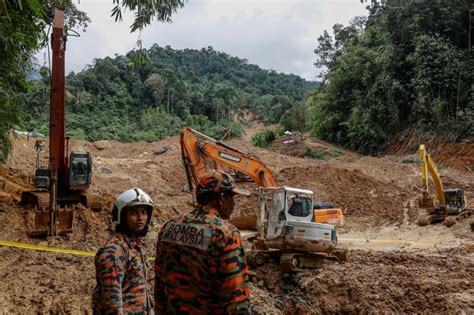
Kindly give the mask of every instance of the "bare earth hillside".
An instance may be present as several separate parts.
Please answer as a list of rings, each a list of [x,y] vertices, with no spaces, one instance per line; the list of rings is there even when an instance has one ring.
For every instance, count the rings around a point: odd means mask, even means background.
[[[442,225],[420,227],[414,224],[419,212],[417,201],[421,187],[421,178],[416,159],[416,148],[407,150],[394,147],[390,154],[376,158],[358,155],[323,142],[306,139],[294,145],[274,144],[269,150],[256,148],[250,145],[250,136],[255,131],[250,128],[242,140],[228,141],[230,145],[256,155],[272,169],[281,184],[314,190],[317,200],[331,201],[346,213],[346,225],[338,230],[339,246],[349,250],[348,261],[340,264],[331,263],[318,270],[284,275],[277,265],[271,264],[252,270],[255,274],[252,284],[252,304],[256,314],[381,313],[474,313],[474,234],[469,227],[474,218],[465,219],[448,228]],[[6,164],[0,166],[0,240],[90,251],[95,252],[109,235],[109,209],[115,195],[131,187],[140,187],[149,192],[157,206],[154,215],[154,225],[146,240],[148,254],[153,257],[156,238],[160,225],[166,220],[191,208],[192,198],[188,190],[177,136],[152,143],[125,144],[113,141],[100,141],[93,143],[82,141],[72,141],[72,150],[89,150],[94,158],[92,192],[102,195],[106,201],[103,211],[95,212],[84,207],[78,209],[75,218],[74,234],[49,239],[28,238],[26,225],[28,211],[19,204],[21,191],[31,188],[36,154],[34,149],[35,139],[22,136],[15,140],[13,152]],[[64,314],[90,314],[90,296],[95,283],[93,257],[62,254],[0,246],[0,277],[3,283],[0,293],[0,313],[31,314],[41,313]],[[450,156],[444,147],[440,170],[445,186],[464,188],[469,203],[474,204],[474,174],[471,170],[473,146],[467,148],[457,148]],[[238,197],[235,217],[252,216],[257,197],[254,193],[251,197]],[[298,153],[309,148],[330,151],[337,149],[341,154],[327,160],[300,158]],[[238,183],[249,189],[256,189],[254,183]],[[442,152],[434,147],[433,156],[437,161],[436,152]],[[154,154],[164,148],[168,148],[163,154]],[[47,164],[46,153],[42,158],[43,165]]]

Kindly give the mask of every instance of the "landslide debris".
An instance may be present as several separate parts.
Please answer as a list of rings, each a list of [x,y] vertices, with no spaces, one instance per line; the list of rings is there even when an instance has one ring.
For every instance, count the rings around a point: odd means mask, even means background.
[[[458,223],[450,229],[443,226],[419,227],[414,223],[419,210],[415,201],[420,192],[421,182],[417,163],[402,163],[408,155],[390,155],[374,158],[343,151],[339,156],[324,160],[296,157],[250,146],[248,134],[244,139],[228,141],[232,146],[255,154],[273,170],[280,184],[314,190],[316,200],[330,201],[342,208],[346,216],[346,226],[340,229],[341,245],[349,250],[349,260],[343,264],[330,264],[318,271],[300,273],[292,275],[282,274],[278,266],[273,264],[252,270],[256,277],[252,283],[252,304],[256,314],[383,313],[472,313],[474,309],[474,264],[473,249],[474,237],[470,227],[471,218]],[[161,223],[192,207],[192,197],[187,188],[185,174],[181,161],[178,137],[171,137],[152,143],[143,142],[128,144],[111,141],[89,142],[71,141],[72,150],[86,150],[92,152],[94,177],[91,192],[104,196],[108,210],[117,194],[131,187],[140,187],[149,192],[157,206],[154,215],[154,224],[146,241],[147,253],[153,256],[157,234]],[[0,313],[90,313],[90,295],[95,284],[93,258],[27,250],[0,246],[0,277],[4,284],[4,290],[0,290]],[[111,233],[109,211],[94,212],[84,207],[78,207],[75,218],[74,234],[55,238],[33,239],[28,237],[25,222],[28,214],[18,201],[22,190],[31,188],[36,155],[33,139],[20,136],[15,142],[13,152],[6,164],[0,166],[0,239],[5,240],[95,252]],[[445,167],[440,170],[447,186],[457,185],[464,189],[469,200],[474,200],[472,190],[474,179],[472,172]],[[237,198],[236,216],[252,215],[255,208],[256,194],[248,198]],[[329,143],[315,142],[315,146],[326,146],[330,153],[334,148]],[[252,182],[238,183],[248,189],[257,188]],[[46,154],[41,156],[41,163],[47,165]],[[149,284],[153,286],[153,272]],[[383,242],[372,241],[381,237]]]

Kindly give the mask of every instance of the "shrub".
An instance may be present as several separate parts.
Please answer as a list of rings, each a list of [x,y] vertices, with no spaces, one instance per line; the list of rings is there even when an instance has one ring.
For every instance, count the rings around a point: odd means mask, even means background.
[[[338,156],[342,155],[342,151],[341,151],[338,149],[333,149],[329,154],[329,155],[331,158],[340,157]]]
[[[270,143],[276,139],[275,133],[271,130],[263,130],[265,131],[257,132],[252,139],[252,143],[254,146],[261,147],[267,147]]]
[[[312,150],[308,149],[304,155],[306,157],[318,159],[322,160],[326,160],[329,158],[326,152],[325,152],[321,150]]]

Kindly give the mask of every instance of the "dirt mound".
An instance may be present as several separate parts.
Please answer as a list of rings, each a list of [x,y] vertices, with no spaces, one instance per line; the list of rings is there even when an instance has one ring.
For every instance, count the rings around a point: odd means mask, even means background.
[[[419,146],[421,144],[425,144],[427,150],[437,164],[438,165],[450,166],[463,171],[474,171],[474,141],[465,141],[457,143],[442,141],[437,141],[433,139],[429,141],[423,141],[414,137],[410,137],[402,141],[390,144],[384,151],[383,154],[388,155],[399,155],[418,154]]]
[[[285,183],[295,187],[305,187],[317,192],[315,199],[323,201],[331,201],[336,207],[340,207],[349,218],[352,216],[359,217],[369,217],[374,224],[389,223],[394,223],[401,224],[403,220],[403,203],[404,199],[410,192],[404,191],[393,184],[387,184],[376,179],[365,176],[357,169],[351,170],[328,165],[322,166],[299,168],[294,167],[285,169],[278,174],[286,179]]]

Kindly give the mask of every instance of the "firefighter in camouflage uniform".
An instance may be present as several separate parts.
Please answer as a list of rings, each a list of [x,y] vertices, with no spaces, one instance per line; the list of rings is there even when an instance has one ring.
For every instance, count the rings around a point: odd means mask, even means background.
[[[249,287],[249,278],[246,260],[239,232],[236,227],[226,221],[230,216],[235,204],[233,199],[236,194],[250,195],[248,191],[237,188],[231,176],[223,172],[213,171],[202,178],[196,188],[196,194],[198,206],[190,212],[182,216],[169,221],[163,225],[158,237],[155,267],[155,310],[157,314],[250,314]]]
[[[96,276],[97,284],[93,292],[92,305],[94,314],[154,314],[151,297],[147,282],[147,261],[142,249],[141,239],[147,234],[152,216],[153,204],[152,199],[142,190],[138,188],[133,188],[119,195],[114,204],[112,212],[112,220],[116,223],[115,232],[102,248],[97,251],[95,258]]]

